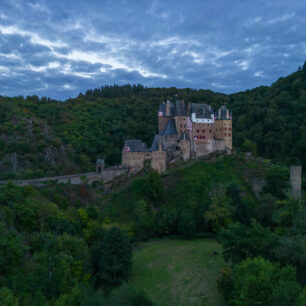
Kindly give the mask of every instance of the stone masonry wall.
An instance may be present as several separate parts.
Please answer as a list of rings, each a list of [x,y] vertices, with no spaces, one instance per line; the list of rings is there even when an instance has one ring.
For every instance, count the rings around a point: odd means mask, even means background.
[[[69,175],[43,178],[37,179],[21,180],[11,181],[15,184],[21,186],[31,185],[39,187],[43,186],[49,182],[64,183],[76,184],[80,184],[84,182],[88,183],[90,185],[95,182],[103,180],[104,184],[112,180],[117,176],[127,173],[128,169],[124,168],[110,168],[102,170],[102,174],[94,172]],[[5,185],[10,181],[0,181],[0,185]]]

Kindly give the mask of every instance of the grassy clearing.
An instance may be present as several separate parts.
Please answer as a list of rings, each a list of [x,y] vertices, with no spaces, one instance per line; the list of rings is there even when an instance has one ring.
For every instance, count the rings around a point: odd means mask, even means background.
[[[152,299],[158,305],[225,305],[222,297],[217,289],[216,281],[220,274],[220,269],[226,266],[221,254],[222,250],[220,245],[214,239],[182,240],[165,240],[143,243],[140,248],[134,251],[134,260],[131,281],[136,287],[144,290]]]

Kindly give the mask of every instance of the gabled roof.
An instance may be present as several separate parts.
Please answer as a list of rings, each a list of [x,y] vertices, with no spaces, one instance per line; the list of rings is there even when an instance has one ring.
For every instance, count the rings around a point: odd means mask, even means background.
[[[127,147],[129,148],[129,152],[144,152],[148,150],[144,144],[141,140],[126,140],[125,143],[124,147],[127,148]]]
[[[175,111],[175,107],[173,103],[172,102],[168,100],[165,104],[165,102],[159,105],[159,107],[158,112],[162,112],[164,117],[165,115],[166,117],[167,110],[167,103],[169,107],[169,114],[167,116],[174,116]]]
[[[206,118],[211,119],[211,114],[212,116],[213,112],[210,105],[205,104],[191,103],[191,113],[195,113],[197,118]]]
[[[165,135],[177,135],[178,133],[177,134],[176,124],[174,119],[170,119],[167,124],[166,128],[165,129],[165,130],[160,134],[164,136]]]
[[[165,151],[165,147],[161,136],[159,135],[155,135],[154,139],[152,143],[151,149],[149,150],[154,151],[158,151],[159,149],[159,144],[161,144],[161,148],[164,152]]]
[[[229,114],[230,118],[227,118],[227,110],[226,106],[221,106],[217,115],[217,118],[222,120],[226,119],[230,119],[232,115],[230,110],[229,109]]]

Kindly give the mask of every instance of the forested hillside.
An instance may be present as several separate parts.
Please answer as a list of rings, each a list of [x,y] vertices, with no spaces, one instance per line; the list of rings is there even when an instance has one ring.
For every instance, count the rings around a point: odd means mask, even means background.
[[[158,306],[164,300],[171,301],[179,284],[180,295],[196,301],[207,295],[215,306],[220,299],[216,292],[208,291],[215,287],[215,280],[218,275],[220,290],[232,305],[270,305],[304,305],[305,299],[302,289],[305,284],[305,208],[287,194],[289,175],[288,168],[272,165],[265,161],[252,160],[237,156],[228,156],[212,162],[191,161],[186,168],[169,170],[161,177],[154,171],[131,181],[128,187],[106,195],[101,184],[97,186],[62,184],[53,184],[37,190],[30,186],[20,187],[10,184],[0,187],[0,305],[55,305],[59,306],[82,305],[153,305],[142,291],[146,291]],[[162,278],[169,275],[167,281],[161,283],[161,279],[146,278],[144,262],[137,257],[132,276],[132,243],[155,238],[179,235],[181,240],[204,237],[215,237],[210,242],[204,240],[206,252],[194,247],[190,244],[182,242],[186,273],[182,273],[170,264],[163,269],[154,269]],[[250,182],[257,177],[265,178],[267,183],[259,199],[254,196]],[[144,285],[149,283],[160,288],[165,286],[161,298]],[[223,246],[223,257],[228,262],[221,275],[220,268],[225,266],[220,253],[214,253],[222,248],[215,239],[216,235]],[[159,254],[153,264],[159,266],[168,259]],[[208,253],[207,246],[212,243],[215,247]],[[171,253],[171,260],[181,257]],[[173,265],[183,268],[179,260]],[[187,280],[195,278],[199,282],[193,283]],[[196,272],[193,277],[189,269]],[[119,286],[128,281],[129,285]]]
[[[30,177],[72,173],[93,170],[97,155],[105,155],[107,164],[121,163],[121,151],[125,138],[138,138],[150,144],[157,130],[157,106],[166,99],[183,99],[187,102],[208,103],[215,109],[224,104],[233,111],[234,145],[236,149],[252,152],[266,158],[270,158],[282,163],[293,163],[306,165],[303,158],[306,154],[306,64],[302,69],[285,78],[280,79],[270,87],[261,87],[231,95],[227,95],[206,90],[167,88],[146,88],[140,85],[106,86],[86,92],[73,99],[62,102],[35,96],[9,98],[0,96],[0,160],[1,178]]]

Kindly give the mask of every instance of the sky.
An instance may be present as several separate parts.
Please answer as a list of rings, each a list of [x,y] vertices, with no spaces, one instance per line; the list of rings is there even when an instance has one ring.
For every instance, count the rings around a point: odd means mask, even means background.
[[[31,95],[45,96],[61,100],[76,96],[81,92],[107,84],[135,84],[140,83],[148,87],[169,87],[205,89],[226,93],[230,93],[250,89],[262,85],[270,85],[280,77],[285,76],[297,70],[306,61],[306,0],[300,0],[153,0],[38,0],[0,0],[0,95],[6,96]]]

